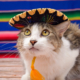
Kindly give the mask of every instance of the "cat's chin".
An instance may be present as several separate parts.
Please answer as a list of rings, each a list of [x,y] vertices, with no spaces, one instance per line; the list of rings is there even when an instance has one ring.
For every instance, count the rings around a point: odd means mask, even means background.
[[[28,51],[30,52],[30,54],[34,56],[36,56],[41,55],[39,51],[40,50],[32,49]]]
[[[29,50],[29,54],[31,54],[33,56],[39,56],[44,55],[43,51],[40,50],[35,48],[30,48]]]
[[[33,47],[28,50],[32,51],[39,51],[39,49]]]

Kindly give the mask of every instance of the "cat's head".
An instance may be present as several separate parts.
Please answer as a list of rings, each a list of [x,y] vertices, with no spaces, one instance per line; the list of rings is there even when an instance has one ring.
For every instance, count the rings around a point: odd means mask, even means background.
[[[62,42],[61,37],[62,37],[64,33],[67,29],[69,25],[69,21],[66,21],[58,25],[51,25],[47,23],[40,23],[30,24],[24,28],[23,28],[19,34],[19,37],[17,43],[17,47],[19,51],[20,52],[24,52],[22,53],[29,54],[34,56],[47,55],[48,55],[53,52],[57,52],[61,46]]]

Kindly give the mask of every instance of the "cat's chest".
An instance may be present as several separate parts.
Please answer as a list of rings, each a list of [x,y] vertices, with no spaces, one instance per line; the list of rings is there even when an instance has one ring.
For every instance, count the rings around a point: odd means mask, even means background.
[[[45,59],[42,58],[40,59],[36,59],[35,66],[34,64],[36,70],[37,69],[46,79],[44,80],[53,80],[56,76],[57,75],[59,74],[56,72],[60,72],[61,68],[60,70],[61,66],[59,65],[58,64],[54,59],[47,59],[43,58]]]
[[[75,62],[77,55],[78,57],[79,51],[78,49],[74,50],[71,50],[70,47],[70,43],[69,42],[65,40],[63,43],[63,45],[60,49],[59,53],[55,53],[53,52],[48,54],[50,55],[47,59],[46,55],[45,57],[41,57],[41,56],[36,58],[34,66],[36,70],[37,69],[46,79],[44,80],[54,80],[54,78],[62,74],[64,74],[64,72],[68,72],[73,66]],[[25,61],[24,59],[26,66],[27,64],[26,68],[29,70],[31,70],[31,63],[33,58],[29,56],[27,57],[26,57]]]
[[[60,75],[61,69],[62,68],[60,64],[58,64],[58,61],[53,59],[53,57],[50,58],[52,59],[48,58],[50,59],[43,57],[39,58],[36,58],[35,64],[34,65],[35,69],[39,71],[45,78],[45,80],[54,80],[55,78],[58,74],[59,73]],[[29,67],[27,69],[31,71],[31,65],[32,59],[30,60],[29,58],[28,63],[29,63],[27,67]]]
[[[77,55],[78,54],[78,50],[76,51],[68,51],[68,55],[67,53],[66,55],[67,51],[63,54],[52,56],[49,58],[42,57],[40,58],[36,58],[35,64],[34,65],[35,69],[39,71],[46,79],[47,80],[55,80],[53,79],[61,74],[65,74],[63,73],[65,72],[73,66]],[[31,68],[30,69],[31,64],[27,67],[29,67],[30,70]],[[71,55],[71,52],[74,56],[75,55],[75,57]],[[29,63],[31,63],[31,61],[32,61],[31,59]],[[74,54],[76,53],[76,55]]]

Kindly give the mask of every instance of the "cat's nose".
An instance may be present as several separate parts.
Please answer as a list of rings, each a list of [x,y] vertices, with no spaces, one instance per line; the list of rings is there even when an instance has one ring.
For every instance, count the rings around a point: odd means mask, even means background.
[[[30,40],[30,42],[32,45],[33,47],[34,45],[37,41],[35,40]]]

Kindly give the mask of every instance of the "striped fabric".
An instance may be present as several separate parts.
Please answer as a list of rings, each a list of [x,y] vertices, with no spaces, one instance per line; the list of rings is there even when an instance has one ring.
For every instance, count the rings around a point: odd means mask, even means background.
[[[17,35],[19,32],[19,30],[14,28],[15,27],[11,27],[8,23],[8,22],[10,19],[11,18],[16,15],[23,12],[24,11],[25,11],[36,8],[53,8],[63,12],[64,14],[68,16],[69,20],[74,23],[75,23],[75,22],[79,24],[80,22],[80,1],[78,0],[0,0],[0,53],[4,53],[9,52],[7,53],[12,52],[17,52],[16,48],[12,47],[16,45],[16,41],[18,37]]]

